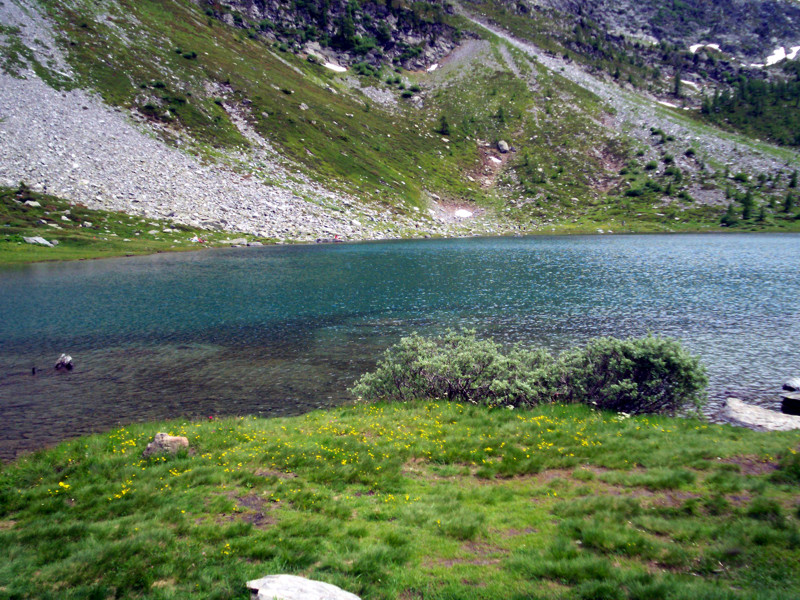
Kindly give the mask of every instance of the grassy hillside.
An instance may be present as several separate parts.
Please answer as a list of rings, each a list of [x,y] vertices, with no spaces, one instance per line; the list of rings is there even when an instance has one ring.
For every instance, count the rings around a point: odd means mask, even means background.
[[[0,264],[12,264],[42,261],[102,258],[169,251],[194,250],[219,244],[226,245],[221,240],[232,239],[231,234],[194,228],[168,221],[143,218],[120,213],[88,209],[53,196],[34,192],[24,187],[14,189],[0,188]],[[54,247],[24,242],[25,237],[40,237],[51,243]],[[250,240],[269,244],[272,240],[250,236],[236,236]],[[202,242],[191,241],[200,238]]]
[[[692,599],[796,598],[800,592],[800,542],[798,493],[800,432],[764,433],[688,420],[599,413],[580,406],[547,406],[530,411],[490,410],[474,406],[431,402],[405,405],[360,405],[285,419],[232,419],[133,426],[67,442],[4,466],[0,474],[0,539],[7,558],[0,563],[0,598],[247,598],[244,581],[270,573],[289,572],[331,582],[367,598],[625,598]],[[141,452],[157,430],[188,436],[192,449],[176,456],[142,459]]]

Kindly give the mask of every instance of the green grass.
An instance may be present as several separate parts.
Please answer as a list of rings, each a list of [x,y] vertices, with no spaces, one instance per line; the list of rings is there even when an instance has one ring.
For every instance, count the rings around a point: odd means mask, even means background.
[[[476,406],[429,402],[398,405],[357,405],[284,419],[235,418],[132,426],[76,440],[19,459],[0,470],[0,538],[6,558],[0,565],[0,598],[246,598],[243,581],[270,573],[289,572],[334,583],[366,598],[793,598],[800,594],[797,472],[800,432],[762,433],[696,421],[658,417],[625,418],[576,406],[549,405],[529,411],[491,410]],[[175,456],[143,459],[140,453],[157,430],[188,436],[192,449]]]
[[[203,230],[164,220],[146,218],[115,212],[89,209],[79,204],[72,204],[60,198],[23,189],[0,188],[0,265],[42,261],[92,259],[172,251],[195,250],[220,244],[221,240],[240,237],[267,243],[273,240],[226,232]],[[55,247],[24,243],[23,237],[42,237],[50,242],[59,242]],[[196,236],[204,240],[203,244],[189,241]],[[26,205],[25,201],[38,202],[39,206]]]

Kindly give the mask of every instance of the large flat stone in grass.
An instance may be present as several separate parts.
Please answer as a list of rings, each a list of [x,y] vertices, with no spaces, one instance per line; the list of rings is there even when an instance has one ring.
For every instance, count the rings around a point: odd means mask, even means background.
[[[283,574],[271,575],[258,579],[249,581],[245,584],[251,593],[251,600],[360,600],[360,598],[333,585],[296,576]]]
[[[188,439],[183,436],[170,436],[168,433],[160,432],[155,435],[153,440],[147,446],[143,452],[143,457],[146,457],[157,454],[174,454],[183,449],[189,447]]]
[[[769,431],[784,431],[800,429],[800,416],[789,415],[747,404],[737,399],[728,398],[724,408],[724,416],[734,423]]]

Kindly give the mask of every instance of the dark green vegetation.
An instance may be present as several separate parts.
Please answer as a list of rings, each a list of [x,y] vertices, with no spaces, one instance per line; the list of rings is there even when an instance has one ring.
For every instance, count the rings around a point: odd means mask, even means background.
[[[731,90],[726,88],[704,99],[701,113],[705,119],[719,125],[726,125],[752,136],[766,138],[778,144],[800,146],[800,63],[794,61],[783,66],[789,79],[780,78],[773,82],[741,76],[734,83]]]
[[[690,408],[699,409],[704,402],[707,379],[698,358],[688,354],[676,340],[650,336],[638,339],[599,338],[590,342],[586,347],[566,352],[555,359],[544,350],[516,346],[505,353],[495,341],[476,339],[474,330],[460,333],[451,331],[437,338],[425,338],[415,334],[388,349],[374,372],[364,375],[353,389],[353,394],[369,400],[403,401],[424,398],[432,398],[511,408],[551,402],[581,403],[626,413],[675,413]]]
[[[230,236],[217,232],[205,231],[166,221],[142,218],[125,214],[90,209],[78,204],[71,204],[60,198],[32,191],[22,183],[17,189],[0,188],[0,265],[36,261],[98,258],[181,250],[195,250]],[[23,237],[42,237],[51,243],[58,242],[55,247],[24,243]],[[195,237],[205,240],[203,244],[189,241]]]
[[[629,418],[580,406],[545,405],[529,410],[494,409],[448,402],[361,405],[286,419],[235,419],[137,426],[67,442],[4,466],[0,472],[0,537],[5,557],[0,563],[0,598],[246,598],[245,580],[283,571],[332,582],[365,598],[488,599],[524,598],[793,599],[800,595],[800,546],[798,484],[800,433],[761,433],[692,420],[647,416]],[[141,459],[145,445],[159,429],[188,436],[192,451],[172,457]]]
[[[727,32],[731,31],[719,25],[722,20],[730,20],[732,13],[743,9],[731,4],[696,2],[649,3],[654,6],[638,6],[635,12],[654,13],[647,20],[660,43],[651,44],[622,35],[619,30],[633,25],[627,22],[603,23],[609,15],[592,14],[593,7],[583,7],[575,13],[502,0],[471,1],[467,4],[520,37],[534,41],[539,47],[580,63],[594,72],[612,77],[616,82],[661,95],[670,95],[678,100],[690,93],[681,80],[688,79],[717,89],[716,95],[704,99],[702,115],[709,122],[783,145],[800,146],[800,108],[797,103],[799,92],[797,61],[789,61],[766,70],[746,68],[729,54],[708,48],[692,53],[688,50],[690,42],[708,37],[710,25]],[[775,26],[786,35],[793,35],[790,24],[777,13],[770,25],[759,24],[759,35]],[[763,57],[773,50],[767,45]],[[766,11],[759,18],[769,19]]]
[[[204,0],[205,14],[221,20],[231,19],[235,27],[245,30],[251,39],[276,40],[282,51],[299,50],[308,42],[317,42],[321,46],[347,52],[359,59],[358,64],[368,67],[378,66],[389,61],[406,67],[421,54],[428,41],[445,40],[449,42],[460,39],[460,33],[447,24],[445,14],[449,7],[441,0],[420,0],[413,2],[377,2],[370,0],[353,1],[337,0],[281,0],[260,3],[261,14],[255,19],[245,3],[237,2],[224,4],[216,0]],[[404,37],[415,38],[414,44],[405,41]]]

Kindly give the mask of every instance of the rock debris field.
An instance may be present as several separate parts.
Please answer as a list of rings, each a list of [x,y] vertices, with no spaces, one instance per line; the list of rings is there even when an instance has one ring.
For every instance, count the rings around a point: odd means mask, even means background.
[[[223,165],[208,165],[159,141],[118,110],[107,107],[98,99],[81,90],[59,93],[31,73],[24,80],[0,73],[0,184],[14,186],[23,181],[37,189],[98,209],[117,210],[153,218],[170,218],[188,225],[250,233],[266,237],[304,239],[336,234],[356,239],[379,237],[377,225],[396,216],[361,207],[332,214],[324,205],[351,204],[351,200],[323,189],[307,181],[298,183],[289,179],[301,179],[280,166],[280,159],[270,148],[257,150],[259,164],[269,161],[265,168],[274,184],[269,185],[255,178],[246,178]],[[362,219],[373,226],[360,224]]]

